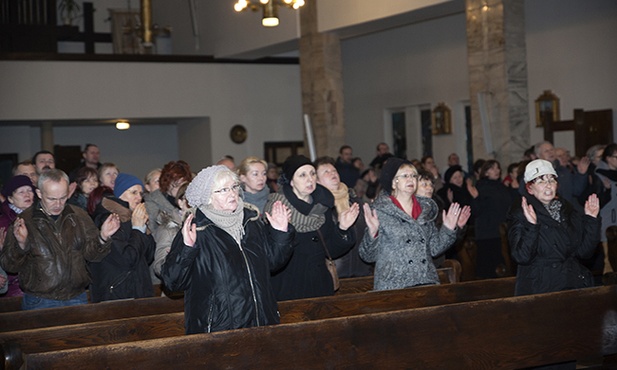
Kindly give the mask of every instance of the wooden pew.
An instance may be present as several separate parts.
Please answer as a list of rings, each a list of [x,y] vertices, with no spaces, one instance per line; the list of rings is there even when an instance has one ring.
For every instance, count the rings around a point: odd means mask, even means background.
[[[183,299],[172,299],[165,297],[155,297],[139,299],[110,301],[84,305],[37,310],[0,313],[0,332],[4,332],[65,325],[125,318],[179,312],[183,312],[184,308]]]
[[[0,299],[0,313],[7,312],[16,311],[21,310],[21,306],[22,298],[20,297],[3,297],[1,298]]]
[[[477,281],[457,284],[448,284],[395,290],[287,301],[278,303],[282,323],[288,323],[347,316],[363,315],[368,313],[393,311],[397,310],[492,298],[513,296],[514,291],[514,278]],[[174,312],[165,314],[153,315],[61,326],[49,327],[0,333],[0,343],[18,343],[23,353],[32,353],[124,342],[184,335],[184,312]]]
[[[127,343],[30,354],[25,356],[25,369],[117,369],[129,367],[135,369],[171,368],[246,369],[288,369],[383,368],[512,369],[575,360],[592,356],[613,355],[617,353],[617,320],[615,311],[617,307],[617,292],[614,287],[606,286],[563,292],[488,300],[305,322],[197,335],[166,338]]]
[[[120,300],[103,302],[95,304],[31,311],[26,313],[19,310],[0,314],[0,332],[55,326],[124,318],[146,315],[159,314],[170,312],[178,312],[183,310],[182,295],[178,292],[174,297],[172,303],[167,297],[156,297],[133,300]],[[341,289],[335,294],[340,295],[354,293],[366,292],[372,289],[373,276],[341,279]],[[455,282],[457,278],[452,268],[440,268],[438,272],[442,283],[448,283]]]
[[[336,293],[337,295],[353,293],[367,292],[373,288],[373,276],[366,276],[368,277],[350,278],[341,279],[341,288]],[[12,312],[21,310],[21,297],[7,297],[3,298],[0,298],[0,313]],[[445,267],[437,269],[440,281],[442,284],[453,283],[460,281],[455,269],[451,267]],[[167,295],[170,295],[175,299],[180,299],[184,296],[182,292],[173,292]],[[154,285],[155,297],[160,297],[161,293],[161,286],[157,284]],[[2,329],[0,323],[0,332]]]

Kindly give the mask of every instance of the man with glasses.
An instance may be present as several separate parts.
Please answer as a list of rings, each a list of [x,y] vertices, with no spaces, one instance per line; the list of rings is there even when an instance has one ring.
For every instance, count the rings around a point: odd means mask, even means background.
[[[26,310],[74,305],[87,303],[86,289],[90,282],[86,261],[99,261],[109,253],[111,237],[120,227],[120,221],[117,214],[110,216],[104,223],[99,231],[88,214],[84,210],[66,203],[69,196],[69,178],[63,171],[56,169],[49,169],[41,173],[36,193],[40,199],[22,213],[8,230],[3,250],[0,254],[0,263],[5,270],[19,274],[21,287],[24,292],[22,308]]]

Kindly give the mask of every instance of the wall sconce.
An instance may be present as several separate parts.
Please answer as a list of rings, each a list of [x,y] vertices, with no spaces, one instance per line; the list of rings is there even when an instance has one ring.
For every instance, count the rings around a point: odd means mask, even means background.
[[[128,130],[130,127],[130,123],[126,120],[120,120],[116,122],[116,129],[121,130]]]

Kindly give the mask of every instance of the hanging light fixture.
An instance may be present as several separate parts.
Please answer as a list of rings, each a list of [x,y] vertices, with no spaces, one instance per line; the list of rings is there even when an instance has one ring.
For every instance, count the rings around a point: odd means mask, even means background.
[[[120,120],[116,122],[116,129],[121,130],[128,130],[130,127],[130,123],[126,120]]]
[[[305,0],[237,0],[234,6],[234,11],[240,12],[249,9],[255,11],[262,9],[263,16],[262,19],[262,25],[266,27],[275,27],[279,25],[278,12],[278,6],[285,6],[297,10],[305,4]]]

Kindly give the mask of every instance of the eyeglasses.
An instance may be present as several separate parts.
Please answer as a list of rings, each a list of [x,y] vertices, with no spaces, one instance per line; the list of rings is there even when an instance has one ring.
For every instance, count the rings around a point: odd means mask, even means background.
[[[240,184],[236,184],[230,187],[221,188],[221,189],[213,191],[213,193],[220,194],[226,194],[230,192],[231,191],[238,192],[240,188]]]
[[[551,177],[551,178],[546,179],[544,178],[540,178],[534,181],[534,184],[546,187],[548,185],[553,185],[557,184],[557,180],[556,179]]]
[[[395,177],[400,178],[402,178],[406,180],[413,179],[417,179],[418,177],[418,175],[416,174],[402,174]]]

